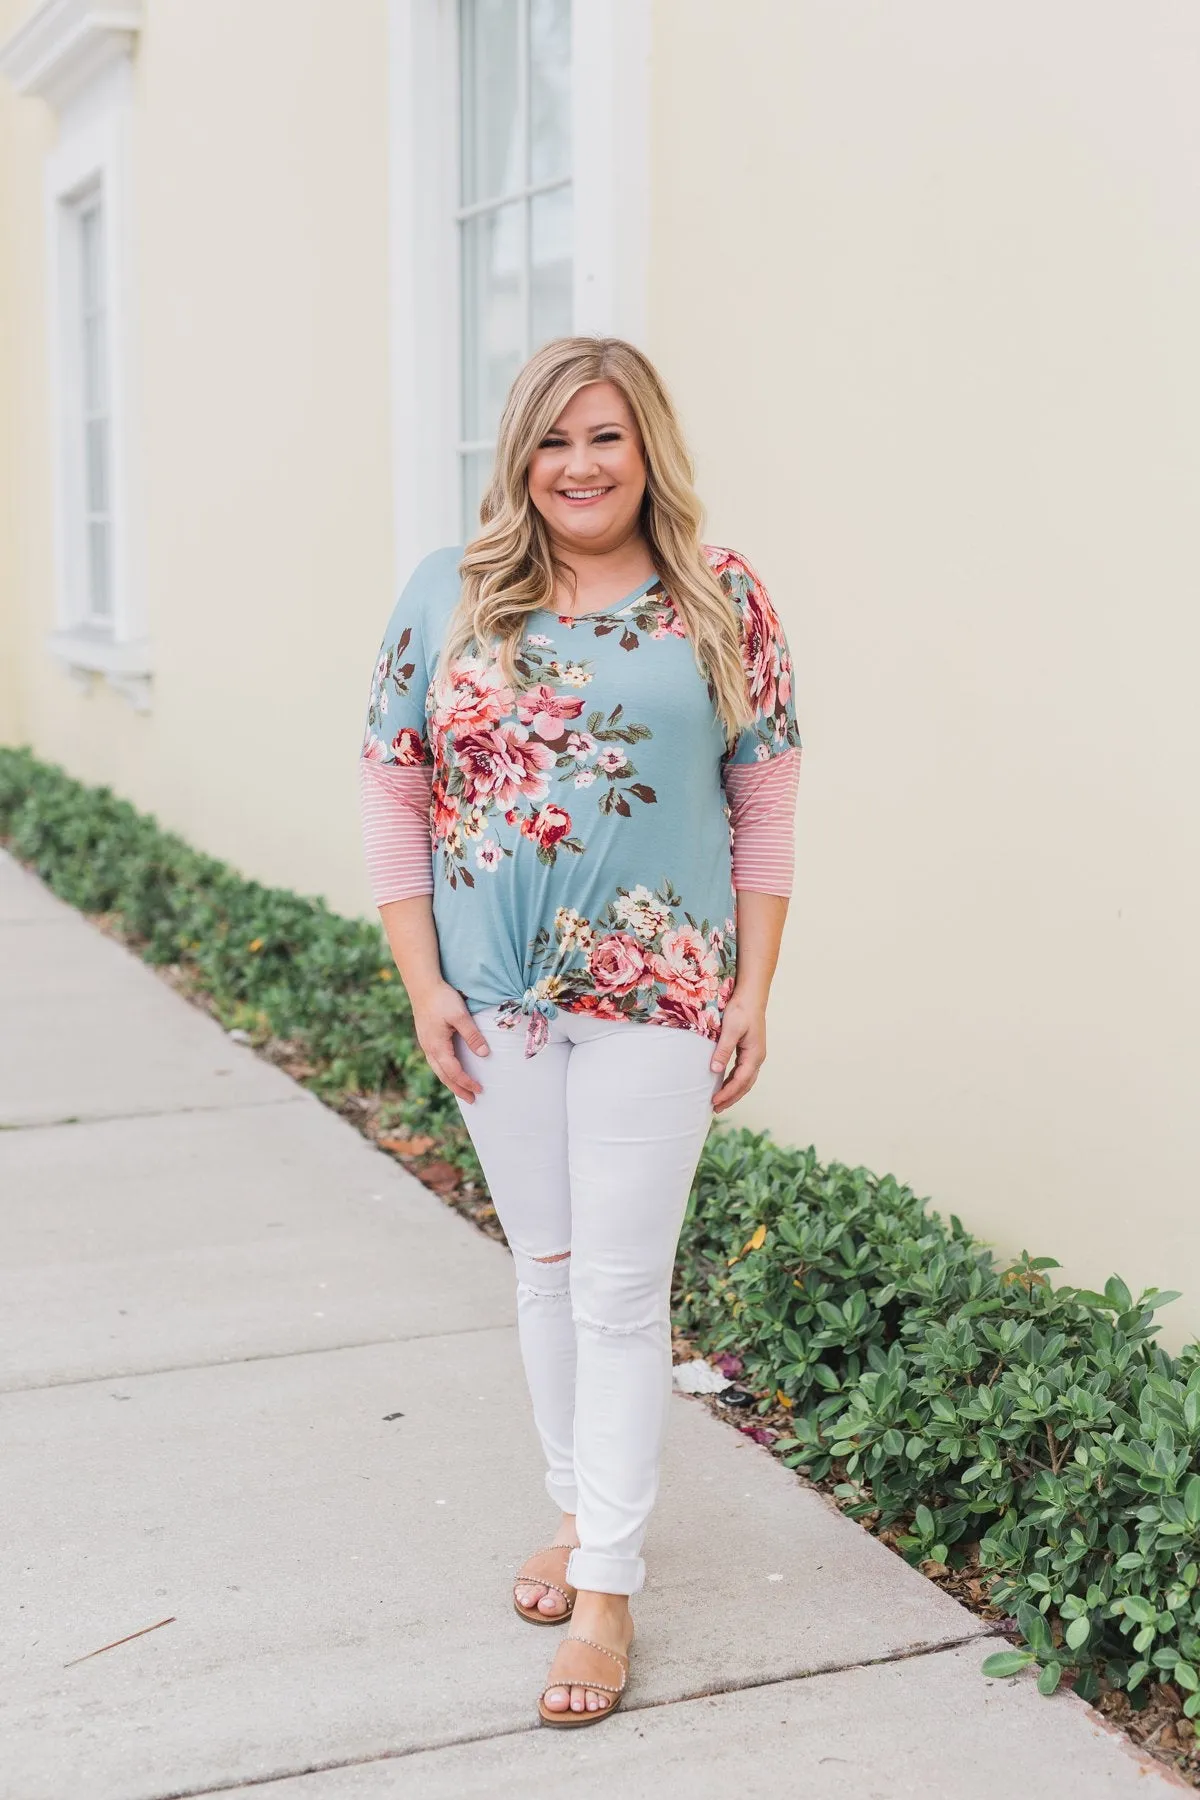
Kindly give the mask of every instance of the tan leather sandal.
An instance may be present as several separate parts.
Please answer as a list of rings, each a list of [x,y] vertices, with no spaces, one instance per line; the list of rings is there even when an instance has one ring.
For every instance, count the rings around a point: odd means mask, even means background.
[[[545,1625],[557,1625],[569,1618],[573,1610],[577,1591],[574,1587],[561,1585],[545,1576],[527,1573],[527,1565],[537,1558],[547,1556],[551,1551],[565,1550],[569,1553],[577,1546],[559,1543],[555,1543],[531,1554],[514,1580],[513,1591],[514,1608],[519,1616],[534,1624]],[[524,1585],[538,1585],[560,1594],[566,1603],[565,1610],[554,1614],[539,1612],[537,1603],[532,1607],[523,1607],[517,1597],[517,1589]],[[558,1573],[566,1580],[565,1568]]]
[[[620,1706],[628,1675],[629,1660],[627,1656],[589,1639],[568,1634],[555,1657],[556,1663],[566,1644],[580,1643],[611,1658],[621,1668],[622,1678],[620,1685],[615,1687],[586,1675],[560,1676],[547,1682],[538,1701],[538,1710],[542,1723],[549,1726],[571,1728],[593,1724],[614,1714]],[[576,1712],[569,1709],[554,1710],[547,1708],[545,1697],[554,1688],[569,1689],[573,1685],[611,1694],[613,1698],[607,1706],[590,1711],[586,1709]]]

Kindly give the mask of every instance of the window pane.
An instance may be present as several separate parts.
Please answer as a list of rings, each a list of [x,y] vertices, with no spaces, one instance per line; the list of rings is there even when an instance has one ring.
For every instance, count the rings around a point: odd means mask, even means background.
[[[462,222],[463,322],[463,433],[466,441],[492,439],[508,387],[522,362],[524,339],[523,300],[523,202],[516,202]]]
[[[462,511],[465,535],[468,539],[476,534],[480,526],[479,510],[481,499],[491,477],[493,461],[493,451],[487,450],[480,452],[470,452],[462,455]]]
[[[530,180],[535,184],[567,175],[571,173],[570,148],[570,0],[530,0]]]
[[[101,292],[101,248],[102,216],[99,201],[88,204],[80,213],[80,272],[83,309],[88,313],[99,306]]]
[[[88,598],[92,615],[106,619],[110,613],[110,531],[107,522],[97,521],[89,524],[87,528],[88,562]]]
[[[461,0],[460,13],[462,204],[466,205],[515,191],[524,185],[518,100],[518,34],[519,0]]]
[[[86,511],[91,514],[107,514],[109,505],[108,490],[108,424],[106,418],[89,419],[85,425],[86,501]]]
[[[553,337],[569,334],[573,326],[572,206],[570,186],[532,198],[531,204],[531,254],[530,287],[532,347],[536,347]]]
[[[83,392],[84,410],[88,415],[106,411],[106,337],[103,314],[95,313],[83,319]]]

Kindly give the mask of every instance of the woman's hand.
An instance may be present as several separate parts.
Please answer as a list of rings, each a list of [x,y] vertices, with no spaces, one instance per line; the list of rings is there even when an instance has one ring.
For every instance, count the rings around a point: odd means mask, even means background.
[[[754,1084],[766,1056],[766,1002],[747,995],[739,995],[736,986],[724,1010],[721,1033],[711,1061],[712,1070],[724,1073],[724,1079],[712,1100],[713,1113],[722,1113],[743,1097]],[[731,1073],[726,1070],[736,1050],[736,1062]]]
[[[463,1069],[454,1051],[454,1035],[457,1031],[472,1050],[485,1057],[489,1052],[487,1041],[472,1016],[461,993],[444,980],[411,1001],[418,1042],[435,1073],[464,1102],[471,1103],[483,1087]]]

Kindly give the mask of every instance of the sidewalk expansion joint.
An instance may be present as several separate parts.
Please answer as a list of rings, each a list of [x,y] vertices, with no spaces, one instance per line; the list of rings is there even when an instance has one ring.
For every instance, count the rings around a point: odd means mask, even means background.
[[[269,1350],[195,1362],[149,1368],[117,1369],[93,1375],[69,1377],[59,1381],[33,1382],[0,1387],[0,1403],[10,1394],[44,1392],[117,1381],[128,1382],[177,1373],[229,1368],[270,1360],[282,1360],[339,1353],[389,1345],[414,1344],[426,1341],[498,1331],[511,1332],[516,1328],[509,1320],[490,1324],[470,1325],[428,1332],[388,1336],[335,1344],[306,1346],[293,1349]]]
[[[262,1099],[207,1103],[120,1112],[80,1113],[54,1118],[23,1121],[0,1121],[0,1133],[43,1130],[67,1126],[114,1122],[128,1122],[201,1113],[220,1113],[310,1102],[320,1104],[306,1089],[294,1094],[280,1095]]]
[[[451,1736],[403,1749],[313,1763],[222,1785],[175,1788],[155,1795],[152,1800],[219,1800],[219,1796],[235,1796],[281,1782],[353,1767],[367,1767],[467,1745],[502,1741],[541,1730],[537,1719],[505,1729]],[[797,1669],[771,1676],[746,1677],[648,1702],[624,1701],[622,1712],[630,1715],[739,1692],[903,1662],[986,1641],[1004,1634],[982,1627],[967,1634],[903,1648],[874,1657]]]

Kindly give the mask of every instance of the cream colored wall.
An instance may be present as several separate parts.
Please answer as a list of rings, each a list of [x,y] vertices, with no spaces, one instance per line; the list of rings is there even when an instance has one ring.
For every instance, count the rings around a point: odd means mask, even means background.
[[[772,1059],[741,1117],[834,1157],[894,1171],[1005,1248],[1059,1254],[1073,1277],[1182,1285],[1170,1337],[1200,1326],[1196,1191],[1198,777],[1191,688],[1200,634],[1192,502],[1200,460],[1200,144],[1192,127],[1200,22],[1189,0],[965,8],[950,0],[741,0],[656,0],[651,348],[680,397],[711,506],[711,533],[758,562],[780,602],[797,652],[804,737],[798,885],[772,1010]],[[117,790],[243,870],[366,912],[352,785],[367,671],[392,596],[387,357],[385,2],[361,0],[353,29],[323,0],[147,0],[137,78],[141,434],[149,608],[157,661],[154,711],[143,717],[103,686],[83,695],[43,652],[51,617],[50,455],[42,277],[41,160],[54,128],[45,106],[0,92],[0,263],[6,331],[0,347],[0,733]],[[0,0],[3,38],[27,11],[26,0]]]
[[[981,9],[952,0],[740,0],[735,30],[724,0],[657,0],[651,348],[679,396],[697,452],[714,538],[746,551],[775,591],[796,648],[805,754],[799,809],[798,880],[771,1017],[771,1061],[741,1114],[827,1156],[893,1171],[1004,1249],[1058,1255],[1072,1279],[1180,1286],[1186,1296],[1165,1314],[1172,1342],[1199,1328],[1200,755],[1194,683],[1200,660],[1200,202],[1200,14],[1188,0],[1072,0]]]
[[[48,112],[19,102],[8,83],[0,79],[0,744],[24,742],[28,720],[27,691],[32,617],[51,590],[49,487],[42,475],[47,463],[49,424],[44,361],[44,292],[42,242],[42,167],[52,131]],[[0,41],[6,41],[27,10],[26,0],[0,0]]]
[[[137,353],[148,603],[156,666],[153,711],[141,717],[102,683],[83,695],[40,647],[51,622],[48,413],[41,341],[20,414],[30,447],[22,498],[40,556],[22,592],[26,627],[25,726],[37,750],[88,781],[105,781],[196,843],[262,879],[325,895],[346,911],[365,907],[353,774],[372,660],[392,599],[387,349],[386,73],[384,0],[361,0],[350,30],[341,10],[318,0],[147,1],[136,67],[135,175],[140,328]],[[50,116],[40,101],[5,102],[50,134]],[[40,239],[29,312],[40,334]],[[21,175],[40,207],[40,168]]]

